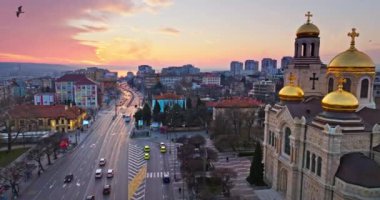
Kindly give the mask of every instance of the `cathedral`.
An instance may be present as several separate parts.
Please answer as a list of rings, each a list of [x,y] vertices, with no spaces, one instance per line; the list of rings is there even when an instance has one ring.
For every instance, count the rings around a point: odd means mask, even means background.
[[[371,200],[380,199],[380,109],[376,109],[373,94],[373,87],[375,72],[375,64],[369,56],[355,47],[355,41],[359,34],[354,27],[348,35],[351,40],[347,50],[334,57],[327,66],[322,63],[319,56],[320,40],[320,29],[309,20],[312,16],[309,11],[306,15],[307,21],[297,30],[295,42],[294,60],[284,72],[285,85],[279,92],[280,102],[274,105],[267,105],[265,109],[264,154],[263,158],[264,166],[264,179],[273,189],[281,193],[286,200],[321,200],[366,199]]]

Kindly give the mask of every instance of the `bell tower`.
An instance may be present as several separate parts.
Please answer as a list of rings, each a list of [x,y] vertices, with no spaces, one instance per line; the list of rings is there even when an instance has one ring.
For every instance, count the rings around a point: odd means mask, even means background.
[[[293,63],[290,64],[285,72],[284,80],[288,80],[289,73],[292,73],[299,77],[297,84],[302,88],[305,94],[305,97],[312,96],[318,96],[322,97],[326,93],[324,85],[325,81],[326,66],[322,63],[319,56],[320,46],[320,40],[319,36],[320,32],[317,26],[311,22],[311,17],[313,16],[309,11],[305,15],[307,19],[306,23],[299,27],[296,33],[296,36],[294,50],[294,56]]]

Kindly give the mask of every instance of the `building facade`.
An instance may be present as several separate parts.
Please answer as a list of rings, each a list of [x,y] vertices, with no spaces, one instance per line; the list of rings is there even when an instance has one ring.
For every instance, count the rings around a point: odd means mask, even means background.
[[[165,86],[169,88],[174,88],[174,86],[178,83],[184,79],[180,76],[168,75],[161,75],[160,78],[160,82]]]
[[[164,112],[165,107],[167,106],[170,108],[171,108],[175,105],[177,105],[184,109],[186,108],[186,99],[184,96],[173,94],[175,93],[164,93],[166,94],[157,95],[153,96],[152,101],[152,110],[153,110],[156,104],[157,101],[160,106],[160,112]]]
[[[54,105],[55,103],[55,94],[53,93],[38,93],[40,94],[35,94],[34,97],[34,105]]]
[[[57,103],[66,104],[74,103],[78,106],[82,108],[87,108],[96,109],[98,106],[98,93],[97,84],[93,81],[88,78],[84,75],[80,74],[66,74],[56,80],[55,89],[56,93],[56,97]]]
[[[254,82],[253,85],[252,89],[249,91],[248,96],[250,96],[260,100],[264,102],[273,102],[275,99],[275,90],[276,84],[273,82],[269,80],[262,80],[260,81]]]
[[[203,74],[202,75],[202,85],[215,85],[220,86],[221,84],[221,78],[219,74],[213,73],[205,73]]]
[[[283,71],[288,68],[288,64],[289,66],[293,61],[293,57],[289,56],[284,56],[281,60],[281,70]]]
[[[254,60],[246,60],[245,63],[245,71],[253,71],[253,73],[255,73],[259,71],[259,62]]]
[[[362,94],[373,94],[372,89],[368,83],[372,83],[375,73],[375,66],[371,58],[355,48],[355,39],[358,35],[354,29],[348,34],[351,38],[351,48],[335,56],[326,68],[319,60],[319,29],[310,22],[311,13],[307,13],[308,21],[298,29],[296,39],[294,65],[285,70],[287,77],[286,85],[279,92],[280,102],[272,106],[267,104],[265,111],[264,162],[265,169],[264,176],[266,182],[274,189],[282,194],[284,199],[291,200],[320,200],[367,199],[374,200],[380,198],[380,160],[374,158],[374,151],[380,150],[380,120],[374,116],[380,116],[380,110],[374,108],[357,95],[357,91]],[[323,81],[322,77],[331,77],[334,85],[324,84],[319,84],[313,88],[320,92],[312,93],[308,92],[316,80],[308,78],[309,72],[320,76],[319,83]],[[367,80],[367,83],[362,83],[358,86],[353,84],[357,80]],[[357,79],[351,81],[350,87],[348,87],[346,77]],[[310,72],[304,71],[301,66],[310,70]]]

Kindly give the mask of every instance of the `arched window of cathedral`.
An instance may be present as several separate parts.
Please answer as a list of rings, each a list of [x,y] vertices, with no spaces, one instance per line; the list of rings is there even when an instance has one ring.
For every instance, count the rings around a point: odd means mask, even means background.
[[[365,79],[361,81],[361,87],[360,94],[360,98],[367,98],[368,96],[369,80],[367,79]]]
[[[268,136],[269,136],[268,141],[269,141],[268,144],[272,145],[272,133],[270,130]]]
[[[311,45],[311,56],[314,57],[315,55],[315,45],[313,42]]]
[[[284,152],[288,155],[290,155],[290,138],[289,138],[291,134],[291,132],[290,128],[286,127],[285,129],[284,144],[285,142],[284,147]]]
[[[315,154],[312,154],[311,166],[311,170],[314,174],[315,172],[315,163],[316,165],[315,161],[316,157]]]
[[[320,176],[321,176],[322,158],[320,157],[318,157],[317,162],[317,175]]]
[[[344,83],[343,88],[345,91],[349,91],[350,93],[351,89],[351,80],[349,78],[345,78],[346,82]]]
[[[310,169],[310,151],[307,151],[306,156],[306,168],[309,169]]]
[[[334,79],[333,78],[329,78],[328,85],[328,93],[332,92],[334,88]]]
[[[307,53],[306,55],[307,50],[306,45],[307,47],[306,43],[303,43],[302,46],[302,56],[305,57],[306,57]]]

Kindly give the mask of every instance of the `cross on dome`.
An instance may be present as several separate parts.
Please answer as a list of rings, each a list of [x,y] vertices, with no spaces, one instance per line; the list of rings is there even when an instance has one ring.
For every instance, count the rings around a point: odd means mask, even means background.
[[[288,78],[289,82],[289,85],[294,86],[294,81],[296,78],[294,74],[292,73],[291,72]]]
[[[305,15],[307,18],[307,23],[310,23],[310,18],[313,16],[310,12],[309,10]]]
[[[355,45],[355,37],[359,37],[359,33],[357,31],[356,33],[356,28],[352,28],[352,32],[350,32],[349,31],[348,36],[351,37],[351,47],[354,47]]]
[[[338,90],[341,91],[343,90],[343,86],[345,82],[346,84],[346,79],[341,75],[339,75],[337,76],[338,80]]]

